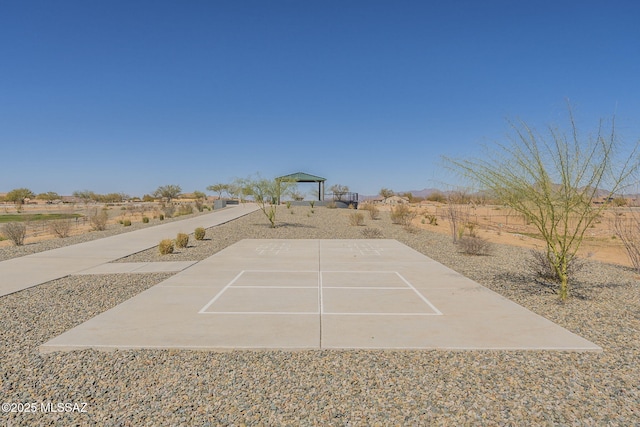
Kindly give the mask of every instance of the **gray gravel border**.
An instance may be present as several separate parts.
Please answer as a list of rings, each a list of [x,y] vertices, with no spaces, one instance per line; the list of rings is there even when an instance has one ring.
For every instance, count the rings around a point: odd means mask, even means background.
[[[349,226],[348,216],[353,211],[318,208],[292,207],[293,215],[282,206],[278,218],[288,224],[270,230],[261,211],[207,230],[206,241],[191,240],[189,247],[175,254],[160,257],[155,248],[123,259],[119,262],[201,260],[243,238],[363,238],[364,228],[378,228],[384,237],[398,240],[603,347],[603,353],[498,351],[233,351],[224,353],[168,350],[140,350],[105,352],[87,350],[65,353],[39,354],[37,346],[171,276],[168,274],[127,274],[67,277],[0,298],[0,395],[5,403],[87,402],[86,413],[2,413],[0,420],[2,425],[107,425],[130,426],[187,425],[588,425],[640,426],[640,291],[636,274],[628,268],[588,261],[575,286],[575,297],[565,304],[559,303],[552,290],[525,273],[528,251],[518,248],[496,245],[492,256],[473,257],[460,254],[447,236],[426,231],[409,232],[392,224],[384,213],[378,221],[368,220],[365,227]]]

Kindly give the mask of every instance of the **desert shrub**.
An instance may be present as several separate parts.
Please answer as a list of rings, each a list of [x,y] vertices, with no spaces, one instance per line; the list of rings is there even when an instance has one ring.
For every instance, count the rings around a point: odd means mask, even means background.
[[[429,214],[425,214],[425,217],[428,221],[430,225],[432,225],[437,226],[438,224],[436,215]]]
[[[200,227],[197,227],[194,232],[194,236],[196,240],[203,240],[205,237],[206,232],[204,228]]]
[[[416,216],[416,212],[412,211],[407,205],[401,204],[396,206],[391,209],[390,217],[393,224],[397,224],[401,225],[406,228],[410,228],[413,220]]]
[[[490,255],[493,248],[491,244],[486,240],[480,237],[476,236],[465,236],[458,240],[458,244],[462,252],[468,255]]]
[[[311,200],[313,201],[309,201],[310,206],[313,210],[315,203],[315,201]]]
[[[193,214],[193,206],[190,204],[183,204],[181,205],[180,205],[176,214],[174,215],[177,216],[188,215]]]
[[[365,221],[364,220],[364,214],[360,212],[354,212],[349,215],[349,219],[350,225],[355,226],[360,226],[364,225]]]
[[[326,204],[326,207],[330,209],[334,209],[337,208],[337,205],[335,201],[331,201]]]
[[[97,208],[89,215],[89,221],[91,225],[92,230],[97,231],[102,231],[106,229],[108,220],[108,214],[105,208],[100,210],[99,212]]]
[[[372,239],[375,238],[383,238],[383,234],[381,230],[376,228],[371,227],[367,227],[362,230],[362,233],[363,237]]]
[[[170,218],[174,215],[175,211],[176,210],[174,205],[170,204],[163,207],[162,210],[164,214],[164,217],[169,218]]]
[[[549,260],[545,251],[541,250],[532,249],[526,266],[529,272],[541,280],[554,283],[561,283],[561,279],[553,266],[552,261]],[[572,276],[584,267],[584,261],[574,256],[568,264],[568,269],[567,273]]]
[[[470,222],[466,224],[465,227],[468,231],[468,235],[471,237],[477,237],[477,232],[478,224],[473,222]]]
[[[172,240],[170,239],[163,239],[159,244],[159,250],[160,254],[164,255],[168,254],[173,253],[174,249],[174,244]]]
[[[470,210],[469,206],[456,204],[450,200],[445,210],[445,217],[449,222],[451,232],[454,244],[463,236],[466,225],[470,223],[469,219],[470,217]]]
[[[202,201],[198,200],[195,201],[195,206],[198,211],[199,212],[203,212],[204,208]]]
[[[53,220],[49,222],[49,226],[51,233],[60,238],[64,238],[69,236],[71,229],[71,222],[66,219],[60,219],[58,220]]]
[[[148,217],[144,216],[142,219],[142,222],[145,223],[145,224],[150,222],[150,219]]]
[[[616,237],[620,239],[624,246],[630,260],[636,271],[640,272],[640,218],[630,210],[630,218],[624,218],[620,215],[616,215],[612,222],[612,224],[615,234],[612,239]]]
[[[445,195],[437,191],[430,194],[430,195],[426,197],[426,200],[429,201],[441,203],[445,203],[447,199]]]
[[[159,214],[159,220],[162,221],[166,218],[165,217],[164,214]]]
[[[361,205],[361,209],[362,209],[368,212],[370,219],[375,220],[379,219],[380,215],[380,212],[378,207],[372,204],[369,203]]]
[[[13,242],[17,246],[22,246],[26,237],[26,225],[23,223],[13,222],[5,224],[2,228],[2,233],[5,237]]]
[[[182,233],[178,233],[177,237],[176,238],[176,246],[179,248],[186,248],[188,244],[189,238],[188,234]]]
[[[627,205],[627,199],[623,197],[614,197],[612,201],[613,206],[618,207],[622,207]]]
[[[123,222],[123,226],[128,227],[126,226],[131,226],[132,223],[131,222],[129,219],[125,219]]]
[[[286,201],[286,205],[287,209],[290,209],[291,207],[291,201]]]

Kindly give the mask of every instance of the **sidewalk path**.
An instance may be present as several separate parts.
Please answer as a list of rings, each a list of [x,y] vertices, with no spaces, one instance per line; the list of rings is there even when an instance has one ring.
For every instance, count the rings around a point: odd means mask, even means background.
[[[53,280],[77,273],[156,246],[161,239],[174,237],[178,232],[191,233],[198,227],[207,228],[222,224],[256,211],[258,207],[252,203],[235,206],[230,206],[224,209],[196,217],[159,225],[92,241],[60,248],[0,262],[0,297],[9,294]]]

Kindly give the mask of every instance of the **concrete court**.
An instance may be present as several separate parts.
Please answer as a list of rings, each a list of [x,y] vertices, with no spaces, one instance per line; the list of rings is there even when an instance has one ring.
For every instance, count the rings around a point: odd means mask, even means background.
[[[178,232],[192,233],[197,227],[207,228],[227,222],[257,210],[257,206],[253,204],[233,206],[195,217],[166,223],[88,242],[60,248],[0,262],[0,296],[2,296],[72,274],[77,274],[123,257],[158,245],[159,241],[164,238],[174,238]],[[157,271],[163,271],[162,267]]]
[[[395,240],[248,240],[241,241],[177,274],[140,294],[51,340],[40,347],[42,352],[95,348],[105,350],[136,348],[168,348],[217,350],[244,349],[506,349],[589,351],[601,351],[600,347],[512,302]]]

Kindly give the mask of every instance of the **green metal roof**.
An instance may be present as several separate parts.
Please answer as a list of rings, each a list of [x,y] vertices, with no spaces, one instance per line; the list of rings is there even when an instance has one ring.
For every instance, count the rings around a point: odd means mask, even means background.
[[[282,180],[292,180],[298,182],[323,182],[327,179],[317,176],[316,176],[301,172],[297,172],[293,174],[282,176],[275,179]]]

